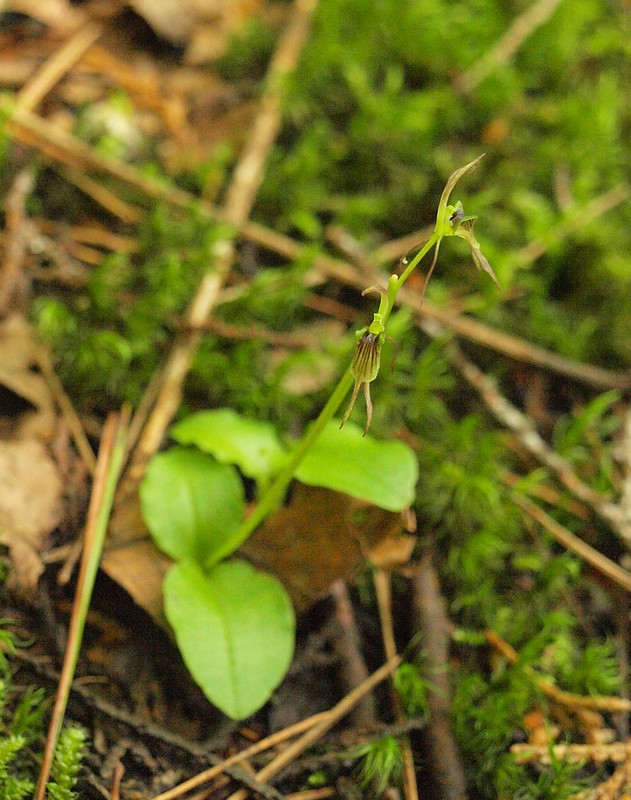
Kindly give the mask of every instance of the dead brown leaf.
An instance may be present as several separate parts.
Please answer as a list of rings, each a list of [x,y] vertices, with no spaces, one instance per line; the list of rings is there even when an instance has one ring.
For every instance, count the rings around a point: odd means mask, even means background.
[[[27,597],[32,596],[43,569],[40,553],[45,548],[48,535],[58,524],[61,518],[62,506],[61,500],[62,482],[55,464],[42,444],[33,438],[10,442],[0,442],[0,541],[9,548],[12,564],[7,586]]]
[[[393,536],[401,531],[400,515],[374,508],[350,497],[327,489],[294,483],[290,505],[270,516],[242,547],[242,552],[256,565],[275,574],[289,591],[298,610],[304,610],[337,579],[351,577],[367,551],[383,538]]]
[[[22,316],[16,313],[6,318],[0,326],[0,437],[9,438],[24,438],[36,435],[48,439],[54,434],[56,417],[53,400],[45,379],[38,373],[34,371],[37,361],[38,344],[35,339],[31,327]]]
[[[167,627],[163,609],[162,585],[165,574],[172,561],[156,548],[144,523],[141,513],[138,494],[134,493],[119,503],[114,510],[109,529],[109,533],[101,561],[101,567],[108,576],[128,592],[135,602],[148,613],[160,625]]]

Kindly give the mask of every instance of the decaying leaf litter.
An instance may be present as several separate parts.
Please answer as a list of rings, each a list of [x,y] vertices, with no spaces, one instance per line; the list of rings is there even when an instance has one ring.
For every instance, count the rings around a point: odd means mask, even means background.
[[[386,734],[400,738],[404,792],[409,799],[427,792],[453,798],[480,791],[480,776],[472,777],[465,729],[476,727],[475,708],[458,716],[466,694],[443,679],[449,658],[462,669],[471,652],[488,661],[490,684],[500,691],[503,672],[520,657],[496,632],[482,637],[505,661],[501,668],[464,622],[451,623],[435,568],[443,559],[430,544],[431,513],[415,532],[414,516],[384,515],[321,489],[295,488],[289,503],[246,544],[246,554],[298,588],[306,616],[304,640],[275,704],[246,728],[228,724],[208,707],[181,667],[166,686],[159,685],[160,664],[173,664],[172,644],[128,599],[162,624],[161,582],[169,562],[153,547],[140,516],[136,491],[148,462],[162,444],[185,393],[184,382],[208,330],[233,335],[214,318],[222,306],[247,292],[246,249],[236,250],[236,241],[283,259],[306,260],[300,280],[314,292],[304,302],[332,320],[327,330],[339,337],[339,320],[362,319],[340,287],[362,291],[371,284],[385,249],[341,248],[348,261],[309,251],[302,236],[276,232],[249,219],[282,121],[283,80],[295,68],[311,28],[315,3],[272,9],[216,5],[189,27],[184,55],[169,50],[167,70],[153,41],[140,47],[120,34],[129,14],[88,2],[73,8],[60,1],[41,14],[14,4],[25,15],[4,29],[5,84],[18,92],[6,111],[11,147],[7,173],[2,273],[3,339],[17,342],[4,348],[0,369],[6,406],[5,477],[2,495],[3,539],[16,563],[9,571],[10,610],[30,632],[32,604],[64,622],[63,594],[54,584],[56,573],[68,580],[78,559],[96,447],[107,408],[74,396],[71,382],[63,388],[50,366],[54,362],[27,324],[31,304],[52,285],[66,293],[79,292],[110,252],[137,252],[134,226],[156,199],[176,214],[189,212],[195,193],[144,173],[133,165],[142,136],[160,138],[162,163],[177,173],[183,155],[202,161],[220,131],[236,149],[236,165],[223,193],[211,179],[196,213],[227,224],[214,241],[215,270],[202,276],[164,344],[153,378],[145,384],[125,440],[128,467],[118,486],[108,540],[81,661],[83,674],[105,676],[104,693],[78,685],[70,710],[94,731],[93,755],[86,767],[85,796],[149,797],[199,771],[181,790],[190,791],[224,772],[238,785],[267,797],[280,796],[273,779],[285,767],[283,791],[291,795],[321,774],[325,786],[303,790],[301,797],[349,796],[360,774],[349,769],[353,748]],[[594,482],[584,464],[556,452],[546,440],[542,398],[532,397],[525,415],[475,363],[477,349],[459,348],[450,334],[570,381],[623,392],[630,387],[628,375],[567,358],[473,318],[456,296],[447,305],[426,300],[419,314],[419,292],[404,288],[397,298],[419,327],[511,436],[505,441],[528,471],[541,463],[557,481],[537,482],[514,496],[519,508],[588,564],[613,599],[621,673],[625,671],[628,618],[614,584],[628,592],[629,576],[618,561],[621,547],[607,546],[608,555],[576,538],[568,516],[608,527],[621,543],[629,542],[629,430],[618,433],[617,499]],[[605,714],[629,712],[625,698],[590,697],[550,686],[544,675],[555,664],[553,639],[539,661],[506,679],[524,685],[526,716],[513,709],[513,723],[530,741],[514,745],[519,760],[556,758],[562,731],[570,740],[567,752],[582,760],[622,764],[602,776],[601,796],[620,796],[629,778],[623,722],[615,731]],[[262,94],[225,109],[231,88],[198,66],[227,48],[228,34],[259,13],[277,38]],[[342,719],[376,682],[391,675],[414,633],[428,687],[426,704],[408,719],[395,694],[383,694],[359,716],[368,733],[353,727],[330,738],[331,757],[320,762],[300,754]],[[123,150],[105,151],[69,132],[79,103],[98,106],[113,88],[124,91],[138,117]],[[504,65],[559,5],[539,1],[511,25],[472,69],[458,77],[455,87],[466,94]],[[268,725],[298,739],[250,778],[212,755],[269,732]],[[41,158],[60,186],[75,187],[83,199],[82,214],[60,215],[60,207],[31,209],[32,167]],[[354,618],[343,582],[365,563],[372,563],[381,626]],[[628,200],[628,186],[620,183],[553,231],[557,241]],[[538,528],[529,528],[535,555],[521,554],[523,591],[546,559]],[[41,680],[55,681],[55,655],[41,640],[36,647],[46,660],[20,655]],[[443,570],[442,591],[466,609],[466,594],[459,598],[453,572]],[[546,253],[546,243],[534,240],[519,253],[522,264]],[[388,258],[396,260],[423,238],[388,243]],[[477,434],[472,423],[450,444],[464,453]],[[417,448],[441,449],[403,427],[397,434]],[[276,333],[256,324],[249,334],[284,348]],[[589,635],[598,635],[576,595],[573,609]],[[466,482],[466,471],[455,457],[454,495]],[[211,108],[203,128],[194,101],[202,96]],[[541,502],[564,510],[561,523],[544,513]],[[618,393],[608,404],[622,418],[626,408]],[[391,575],[410,584],[391,597]],[[539,766],[528,777],[537,786],[548,773]],[[480,710],[494,699],[477,686]],[[417,533],[421,552],[411,556],[411,533]],[[337,587],[324,604],[313,604],[332,584]],[[491,497],[498,489],[480,481],[479,492]],[[439,514],[458,515],[457,499]],[[501,470],[507,487],[516,486],[515,476]],[[484,531],[473,531],[484,555]],[[180,796],[175,788],[158,795],[162,798]],[[337,546],[335,529],[343,531],[343,546]],[[365,593],[370,582],[365,574],[359,588]],[[328,512],[311,525],[321,506]],[[148,18],[162,36],[165,27]],[[235,337],[248,337],[241,324]],[[129,54],[141,59],[130,68]]]

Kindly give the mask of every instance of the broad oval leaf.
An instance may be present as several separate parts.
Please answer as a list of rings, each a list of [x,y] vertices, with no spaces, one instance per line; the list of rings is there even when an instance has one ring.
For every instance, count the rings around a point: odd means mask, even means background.
[[[418,478],[418,461],[412,449],[400,441],[378,441],[369,436],[363,436],[362,429],[349,422],[339,431],[337,423],[331,422],[325,428],[296,470],[295,477],[302,482],[310,485],[326,487],[358,498],[390,511],[399,511],[411,505],[415,496],[415,488]]]
[[[174,425],[169,434],[181,444],[193,444],[202,450],[212,454],[218,460],[224,463],[236,464],[244,474],[256,480],[258,484],[265,485],[269,480],[270,476],[276,472],[286,452],[281,444],[274,426],[270,423],[246,418],[229,408],[222,408],[194,413]]]
[[[210,455],[194,449],[179,447],[157,455],[151,460],[140,488],[140,497],[143,517],[158,547],[174,559],[190,559],[206,565],[217,561],[232,552],[239,543],[234,536],[243,515],[245,506],[242,482],[234,467],[219,463]]]
[[[282,586],[271,576],[257,571],[249,564],[240,560],[232,560],[217,565],[207,575],[193,562],[180,562],[169,570],[164,583],[165,613],[174,631],[183,658],[191,674],[211,702],[233,719],[242,719],[251,715],[267,701],[284,676],[291,662],[294,644],[295,620],[291,601]]]

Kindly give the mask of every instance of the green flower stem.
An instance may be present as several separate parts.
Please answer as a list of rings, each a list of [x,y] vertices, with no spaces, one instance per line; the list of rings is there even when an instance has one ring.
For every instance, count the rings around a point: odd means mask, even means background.
[[[334,416],[348,393],[353,383],[350,366],[342,376],[319,415],[288,459],[283,468],[269,487],[263,494],[252,512],[242,523],[236,535],[239,544],[246,540],[265,518],[272,512],[277,509],[298,466],[326,425]]]
[[[442,237],[435,232],[421,249],[409,263],[403,273],[399,277],[397,281],[397,291],[405,282],[414,269],[416,268],[424,256],[430,251],[433,246],[439,242]]]

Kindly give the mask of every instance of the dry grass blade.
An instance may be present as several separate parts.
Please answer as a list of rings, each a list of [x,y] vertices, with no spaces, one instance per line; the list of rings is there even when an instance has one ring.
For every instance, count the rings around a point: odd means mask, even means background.
[[[545,528],[562,546],[573,552],[600,572],[612,580],[627,591],[631,593],[631,574],[627,571],[579,538],[566,528],[558,523],[537,505],[521,495],[513,494],[513,501],[529,515]]]
[[[64,76],[98,38],[101,33],[101,26],[93,23],[88,23],[74,34],[44,65],[29,82],[18,93],[16,99],[16,105],[18,109],[33,109],[59,80]]]
[[[552,700],[569,709],[590,709],[598,711],[627,712],[631,710],[631,701],[621,697],[608,697],[595,695],[589,696],[578,695],[561,690],[541,677],[528,665],[523,665],[522,669],[535,683],[543,694]],[[488,629],[485,634],[488,643],[496,649],[512,664],[517,664],[520,655],[514,649],[494,631]]]
[[[55,748],[62,726],[71,685],[76,667],[86,619],[116,487],[124,461],[126,419],[113,414],[108,419],[104,428],[97,462],[84,539],[84,548],[71,617],[65,656],[48,733],[44,755],[34,800],[44,800]]]
[[[322,712],[275,733],[257,742],[244,750],[239,752],[179,785],[156,796],[151,800],[172,800],[212,780],[225,772],[227,768],[244,761],[257,754],[280,744],[321,722],[328,716],[329,712]]]

